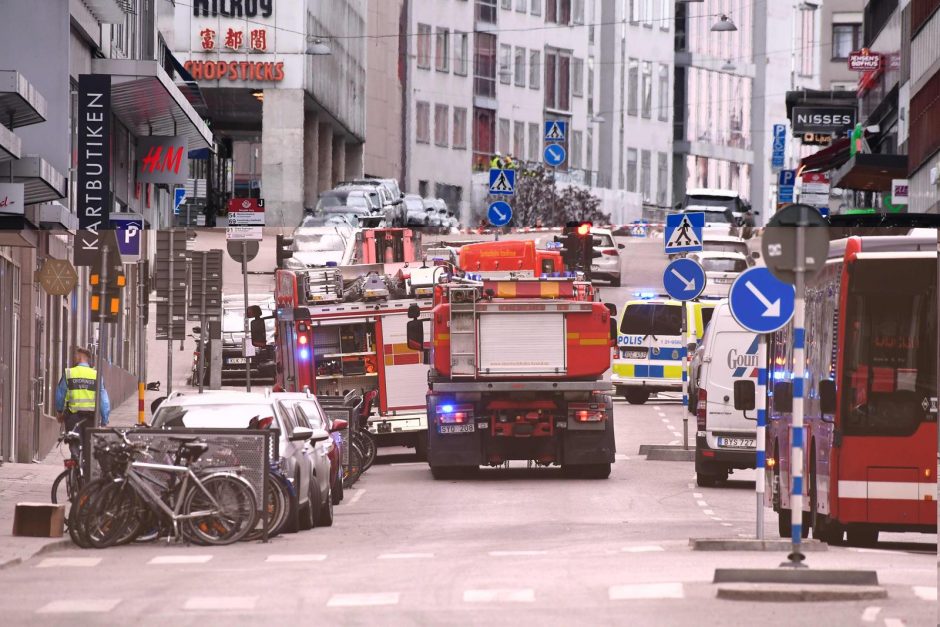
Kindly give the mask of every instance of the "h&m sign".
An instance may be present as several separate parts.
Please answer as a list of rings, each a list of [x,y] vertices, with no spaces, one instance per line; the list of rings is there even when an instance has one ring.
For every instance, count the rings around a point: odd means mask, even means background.
[[[192,4],[194,17],[212,17],[253,18],[258,17],[267,18],[272,15],[274,0],[193,0]]]
[[[137,177],[137,182],[146,183],[176,185],[184,185],[188,177],[188,161],[187,140],[185,136],[149,136],[138,139],[137,154],[139,162]]]
[[[111,76],[104,74],[84,74],[79,76],[78,97],[77,211],[79,224],[75,239],[74,262],[76,266],[92,266],[97,262],[102,244],[102,232],[110,228],[110,218],[111,92]]]

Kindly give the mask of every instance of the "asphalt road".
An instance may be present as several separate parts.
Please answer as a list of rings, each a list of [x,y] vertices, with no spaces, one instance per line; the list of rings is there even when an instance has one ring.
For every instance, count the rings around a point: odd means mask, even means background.
[[[736,472],[725,487],[696,488],[692,463],[648,461],[637,453],[640,444],[680,444],[685,413],[676,399],[656,398],[641,407],[615,401],[617,460],[608,481],[570,480],[551,469],[528,469],[519,461],[507,469],[486,469],[474,480],[439,482],[404,449],[382,449],[382,457],[336,508],[335,526],[276,538],[269,542],[210,548],[162,543],[142,544],[99,551],[71,548],[43,555],[0,573],[0,610],[7,625],[81,624],[224,625],[276,624],[304,620],[346,625],[743,625],[932,625],[937,623],[937,536],[887,535],[877,547],[866,549],[839,547],[807,555],[810,568],[875,569],[889,596],[880,600],[793,604],[718,600],[712,580],[715,567],[775,567],[786,558],[783,553],[691,551],[689,538],[743,538],[755,535],[754,472]],[[656,286],[665,264],[660,241],[624,240],[624,288],[602,288],[603,300],[622,305],[632,292]],[[150,380],[163,379],[166,365],[164,343],[151,342]],[[183,385],[192,353],[191,340],[174,364],[176,387]],[[765,534],[772,539],[777,525],[768,509]],[[257,275],[257,288],[270,287],[270,276]],[[218,238],[199,236],[200,248]]]

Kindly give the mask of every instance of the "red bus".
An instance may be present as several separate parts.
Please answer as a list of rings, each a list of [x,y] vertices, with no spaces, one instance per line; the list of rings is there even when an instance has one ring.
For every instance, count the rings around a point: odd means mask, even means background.
[[[841,542],[845,533],[850,544],[863,545],[876,543],[880,531],[937,533],[936,475],[938,444],[937,420],[938,350],[938,245],[935,231],[924,235],[852,237],[831,242],[828,262],[807,284],[805,308],[806,349],[803,530],[813,529],[813,536],[828,543]],[[792,324],[771,336],[768,346],[767,504],[777,512],[780,537],[790,538],[790,449],[793,355]]]

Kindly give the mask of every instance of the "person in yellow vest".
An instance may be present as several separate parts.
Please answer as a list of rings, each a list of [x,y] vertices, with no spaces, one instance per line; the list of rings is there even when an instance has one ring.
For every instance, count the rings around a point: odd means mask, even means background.
[[[71,431],[80,423],[79,432],[83,433],[85,427],[94,425],[95,395],[95,384],[98,372],[91,366],[91,352],[83,347],[74,348],[73,367],[65,371],[57,386],[55,399],[58,421],[63,423],[66,431]],[[102,426],[108,426],[110,411],[110,400],[102,384],[99,405]],[[78,458],[79,447],[74,445],[69,448],[73,457]]]

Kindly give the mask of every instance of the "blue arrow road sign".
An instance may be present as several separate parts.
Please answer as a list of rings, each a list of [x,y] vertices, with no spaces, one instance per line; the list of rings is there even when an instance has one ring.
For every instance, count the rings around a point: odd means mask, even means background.
[[[185,200],[186,196],[186,189],[183,187],[177,187],[174,191],[174,214],[179,215],[180,211],[180,207]]]
[[[562,142],[566,139],[567,121],[561,120],[549,120],[544,122],[544,140],[547,142]]]
[[[559,167],[566,159],[566,152],[563,146],[556,144],[548,144],[544,149],[543,154],[546,165],[553,167]]]
[[[119,250],[122,257],[127,258],[140,257],[141,242],[143,231],[143,222],[142,218],[138,216],[130,217],[112,214],[110,221],[112,227],[116,232]]]
[[[502,201],[498,201],[489,205],[487,213],[487,218],[490,224],[495,227],[500,227],[504,226],[510,222],[512,218],[512,209],[508,202]]]
[[[781,169],[784,165],[784,161],[786,142],[786,125],[782,124],[774,124],[773,129],[772,158],[771,163],[772,169]]]
[[[663,284],[668,296],[681,301],[692,300],[700,295],[704,289],[706,281],[706,275],[701,265],[692,259],[681,258],[675,260],[668,265],[663,275]]]
[[[703,250],[702,240],[705,221],[704,212],[686,212],[667,215],[664,239],[666,254],[682,252],[694,252]]]
[[[731,288],[729,295],[729,302],[732,315],[741,326],[754,333],[771,333],[785,326],[793,316],[795,308],[795,290],[793,286],[779,280],[765,267],[756,267],[746,271],[737,278]]]
[[[511,169],[504,169],[494,168],[489,170],[489,194],[498,195],[510,195],[514,194],[515,184],[515,179],[516,171]]]

